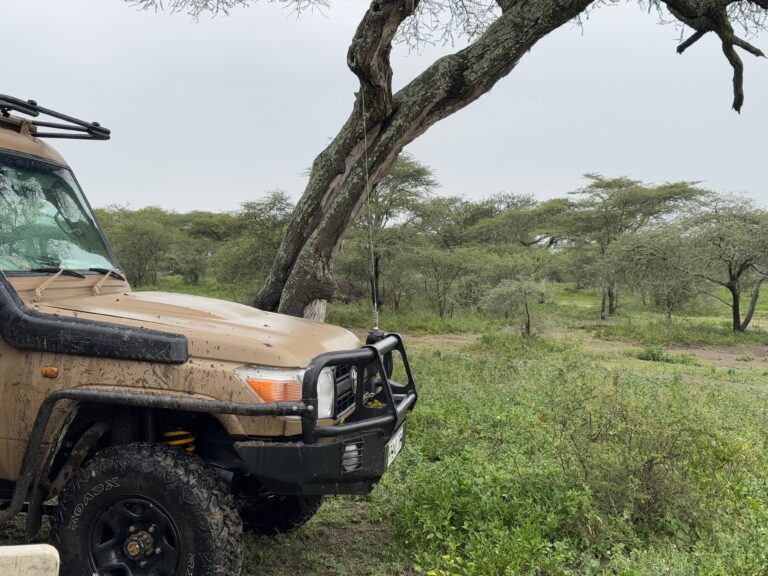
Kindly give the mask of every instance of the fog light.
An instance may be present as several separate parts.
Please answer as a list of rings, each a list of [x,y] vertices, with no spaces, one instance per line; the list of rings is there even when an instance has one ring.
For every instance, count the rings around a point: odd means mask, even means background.
[[[344,472],[353,472],[362,467],[362,446],[359,444],[350,444],[345,446],[344,452],[342,458],[342,467]]]

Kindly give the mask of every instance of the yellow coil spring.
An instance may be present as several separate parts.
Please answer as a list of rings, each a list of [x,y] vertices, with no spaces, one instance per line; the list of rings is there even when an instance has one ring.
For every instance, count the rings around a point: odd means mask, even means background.
[[[196,440],[195,436],[190,432],[185,430],[171,430],[163,433],[163,436],[168,446],[178,447],[182,448],[188,452],[195,452],[197,448],[195,444]]]

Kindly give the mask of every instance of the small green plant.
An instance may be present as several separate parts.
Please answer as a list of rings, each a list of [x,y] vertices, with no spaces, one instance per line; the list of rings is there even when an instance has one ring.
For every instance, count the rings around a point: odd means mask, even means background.
[[[648,346],[638,354],[639,359],[656,362],[669,362],[669,356],[664,347],[657,345]]]
[[[746,362],[751,362],[754,358],[750,353],[746,352],[741,352],[736,358],[737,361]]]
[[[649,345],[636,356],[641,360],[644,360],[654,362],[660,362],[672,364],[695,365],[700,364],[696,357],[692,355],[676,354],[669,353],[663,346],[655,345]]]

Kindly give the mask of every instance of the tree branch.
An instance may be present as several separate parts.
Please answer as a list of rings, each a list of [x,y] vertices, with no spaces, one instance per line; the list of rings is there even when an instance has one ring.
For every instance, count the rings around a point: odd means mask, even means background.
[[[706,32],[697,31],[677,47],[677,53],[682,54],[690,47],[697,42],[706,35]]]
[[[709,296],[717,300],[731,308],[733,308],[733,305],[727,301],[718,296],[708,292],[704,291],[698,291],[699,294],[701,294]]]
[[[764,277],[761,277],[754,286],[747,314],[742,322],[740,327],[742,331],[745,331],[749,325],[753,317],[759,297],[762,285],[768,278]]]
[[[390,113],[392,109],[392,72],[390,57],[393,41],[402,22],[412,15],[420,0],[374,0],[358,26],[348,51],[347,60],[349,68],[358,78],[367,104],[368,124],[375,124]]]
[[[731,22],[728,10],[735,0],[717,0],[713,2],[697,2],[693,0],[663,0],[674,17],[694,30],[694,33],[677,47],[677,53],[682,54],[689,48],[710,32],[715,33],[721,40],[723,53],[733,69],[733,109],[740,113],[742,107],[744,103],[744,64],[736,50],[736,46],[756,57],[764,57],[764,53],[759,49],[736,35]],[[750,0],[762,8],[768,7],[768,0]]]

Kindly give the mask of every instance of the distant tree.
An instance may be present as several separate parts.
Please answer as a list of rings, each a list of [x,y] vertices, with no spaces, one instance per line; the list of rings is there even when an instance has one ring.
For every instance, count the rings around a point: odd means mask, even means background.
[[[156,285],[165,258],[174,241],[173,228],[168,225],[168,213],[159,207],[148,207],[133,211],[124,207],[114,206],[99,212],[100,219],[105,227],[123,269],[130,281],[137,286]]]
[[[470,232],[471,237],[476,241],[486,244],[509,244],[518,243],[525,246],[536,244],[539,240],[539,220],[537,216],[538,203],[532,195],[517,195],[508,194],[497,197],[501,201],[496,204],[497,212],[477,222]]]
[[[453,294],[458,281],[472,270],[473,258],[469,251],[461,249],[446,250],[433,247],[423,247],[415,254],[414,259],[422,281],[424,295],[435,313],[442,319],[452,314],[454,310]]]
[[[748,327],[754,315],[763,284],[768,278],[768,213],[756,207],[752,201],[736,198],[726,198],[713,201],[707,208],[685,221],[680,235],[681,239],[678,254],[687,254],[684,261],[679,262],[679,266],[693,275],[706,281],[716,288],[723,287],[729,295],[729,301],[723,301],[715,291],[708,294],[730,306],[732,314],[732,327],[735,332],[744,332]],[[746,293],[751,295],[744,312],[742,298]]]
[[[372,302],[383,305],[381,286],[382,271],[397,253],[401,245],[402,225],[412,219],[414,208],[428,197],[438,184],[431,169],[417,161],[410,154],[402,153],[391,170],[372,190],[353,227],[350,231],[356,241],[358,249],[364,253],[363,259],[368,263],[365,267],[369,280]]]
[[[689,254],[689,248],[681,251],[680,242],[683,233],[679,226],[664,226],[657,229],[626,235],[614,244],[610,255],[611,267],[622,280],[645,298],[650,298],[655,306],[664,312],[667,322],[671,322],[673,314],[697,295],[697,285],[701,282],[682,265]]]
[[[174,240],[171,251],[167,258],[168,264],[168,273],[181,275],[184,284],[197,285],[207,275],[210,265],[213,244],[208,241],[188,238],[185,234],[179,232]]]
[[[532,279],[525,280],[508,280],[504,281],[490,291],[483,300],[482,307],[489,312],[502,315],[506,318],[518,315],[521,321],[521,332],[524,337],[530,337],[532,333],[532,309],[534,305],[544,303],[551,298],[551,289],[548,283]]]
[[[216,255],[217,278],[235,287],[238,295],[244,291],[248,291],[256,279],[265,277],[278,249],[293,206],[287,192],[280,190],[272,190],[261,199],[243,203],[240,209],[234,216],[234,228],[230,239],[221,246]]]
[[[681,182],[652,186],[625,177],[615,178],[606,178],[598,174],[587,174],[588,185],[570,194],[566,204],[558,212],[558,217],[551,222],[549,234],[595,245],[598,249],[599,281],[602,286],[601,319],[616,313],[618,306],[618,290],[615,271],[610,266],[609,250],[612,244],[624,234],[630,234],[658,222],[703,196],[706,192],[691,182]]]

